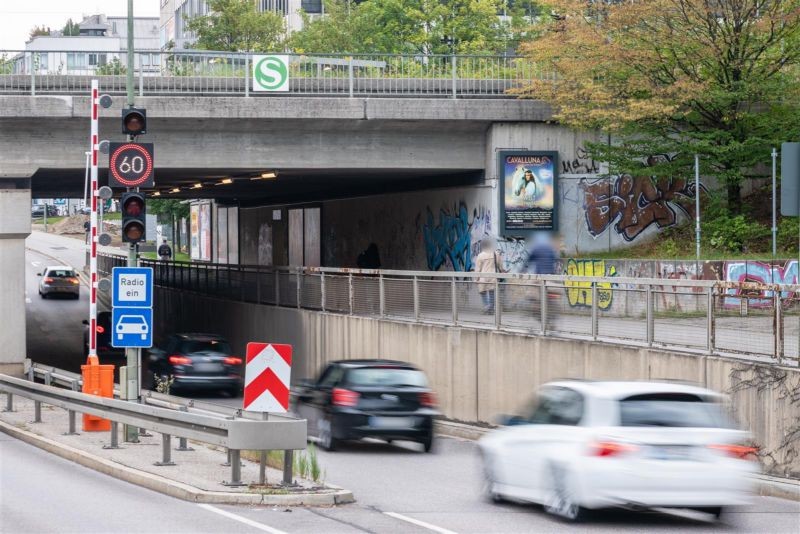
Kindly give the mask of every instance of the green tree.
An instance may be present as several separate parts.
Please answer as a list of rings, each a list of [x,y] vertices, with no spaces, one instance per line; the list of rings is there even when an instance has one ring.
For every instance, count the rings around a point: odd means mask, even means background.
[[[376,21],[366,16],[364,11],[355,3],[350,0],[331,0],[325,2],[325,15],[321,17],[313,17],[302,11],[303,29],[292,34],[287,41],[289,48],[299,53],[357,53],[384,52],[377,48],[378,37],[382,34],[383,30]]]
[[[30,30],[29,35],[29,39],[32,39],[37,36],[49,36],[51,32],[50,33],[50,28],[43,26],[38,26],[38,25]]]
[[[112,60],[104,64],[99,66],[96,71],[96,75],[123,75],[127,73],[127,69],[121,62],[118,58],[113,58]]]
[[[648,175],[691,175],[694,154],[701,154],[703,175],[713,175],[726,185],[728,209],[735,214],[741,212],[741,182],[760,163],[769,163],[770,148],[783,140],[795,138],[800,124],[798,108],[798,70],[800,59],[800,0],[636,0],[629,2],[588,3],[583,0],[548,0],[553,14],[543,26],[539,37],[524,44],[524,52],[549,75],[531,84],[523,93],[549,102],[555,108],[555,118],[566,125],[583,129],[598,129],[608,132],[616,142],[590,145],[592,157],[610,162],[611,172],[636,172],[649,157],[654,164],[646,170]],[[652,159],[659,153],[670,157]]]
[[[70,18],[66,23],[62,30],[63,36],[80,36],[80,28],[78,23],[76,23]]]
[[[13,73],[14,62],[8,58],[7,54],[2,54],[0,57],[0,74],[9,74]]]
[[[175,252],[182,250],[184,247],[180,240],[180,232],[179,230],[182,220],[188,219],[190,210],[189,205],[179,200],[173,199],[157,199],[151,198],[147,200],[147,209],[149,213],[157,215],[162,222],[169,223],[173,231],[173,239],[175,247]]]
[[[270,11],[258,12],[254,0],[208,0],[209,14],[187,19],[187,30],[197,33],[198,39],[194,46],[201,49],[237,52],[270,52],[280,50],[285,36],[285,28],[282,14]]]

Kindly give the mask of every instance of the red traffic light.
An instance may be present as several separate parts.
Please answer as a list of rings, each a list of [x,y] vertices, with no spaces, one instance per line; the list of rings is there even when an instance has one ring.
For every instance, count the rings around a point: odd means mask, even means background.
[[[144,194],[137,192],[129,192],[123,194],[120,201],[122,234],[122,242],[137,243],[142,241],[145,237],[146,211],[145,198]]]
[[[137,136],[136,135],[146,134],[146,110],[139,108],[122,109],[122,134]]]
[[[141,198],[137,196],[133,196],[126,199],[126,202],[122,208],[122,212],[128,216],[137,217],[143,212],[144,208],[144,204]]]

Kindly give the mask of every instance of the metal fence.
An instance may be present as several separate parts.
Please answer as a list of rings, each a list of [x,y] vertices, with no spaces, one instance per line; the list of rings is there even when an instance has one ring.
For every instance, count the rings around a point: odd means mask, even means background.
[[[485,328],[537,335],[552,335],[652,347],[663,347],[705,354],[732,354],[781,363],[797,363],[800,332],[800,286],[641,278],[515,275],[511,274],[340,269],[332,268],[271,268],[255,266],[141,260],[141,265],[154,268],[155,285],[235,301],[424,323]],[[99,271],[108,274],[113,266],[124,266],[125,258],[118,256],[100,256]]]
[[[509,90],[522,87],[534,80],[546,77],[530,60],[516,56],[437,55],[336,55],[286,54],[289,58],[289,94],[306,95],[344,96],[503,97]],[[127,53],[119,51],[34,51],[0,50],[0,94],[85,94],[89,89],[91,79],[98,78],[102,92],[113,94],[125,94]],[[136,86],[139,96],[197,94],[239,96],[278,95],[274,92],[257,92],[253,91],[252,56],[248,54],[210,51],[179,51],[142,50],[134,52]]]

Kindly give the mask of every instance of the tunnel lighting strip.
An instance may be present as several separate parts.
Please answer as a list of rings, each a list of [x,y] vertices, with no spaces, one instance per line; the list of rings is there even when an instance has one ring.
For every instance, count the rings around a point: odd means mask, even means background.
[[[93,79],[91,83],[91,116],[90,139],[91,163],[90,171],[91,191],[91,198],[90,247],[90,288],[89,311],[89,352],[87,363],[98,363],[96,346],[97,336],[97,261],[98,223],[98,149],[99,145],[98,132],[98,110],[99,88],[98,79]]]

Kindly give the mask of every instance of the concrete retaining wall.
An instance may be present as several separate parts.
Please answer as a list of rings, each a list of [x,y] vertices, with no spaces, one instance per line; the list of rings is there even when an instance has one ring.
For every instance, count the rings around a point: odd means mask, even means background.
[[[243,354],[247,341],[267,341],[291,343],[295,349],[293,380],[314,376],[326,362],[337,359],[379,357],[395,358],[415,363],[427,372],[438,395],[442,410],[448,418],[470,422],[494,422],[499,414],[515,412],[530,398],[536,387],[548,381],[563,378],[605,379],[665,379],[688,380],[731,395],[736,416],[740,424],[750,429],[765,452],[764,461],[766,470],[774,475],[800,477],[800,425],[800,371],[791,368],[749,363],[738,360],[582,341],[512,334],[487,330],[426,325],[223,301],[191,294],[159,289],[156,293],[157,335],[190,329],[215,332],[229,337],[235,350]]]

